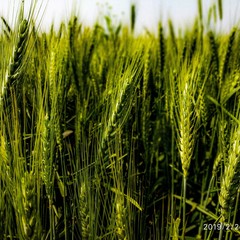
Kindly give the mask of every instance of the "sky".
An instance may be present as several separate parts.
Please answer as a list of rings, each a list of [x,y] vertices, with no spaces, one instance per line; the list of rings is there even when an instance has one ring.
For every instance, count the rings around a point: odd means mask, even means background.
[[[61,21],[67,21],[73,13],[77,15],[81,23],[86,26],[91,26],[97,21],[100,23],[104,24],[104,16],[110,16],[114,25],[118,25],[120,21],[124,24],[130,24],[130,8],[131,4],[135,4],[136,8],[136,26],[135,31],[139,33],[144,32],[146,28],[149,32],[156,32],[158,23],[161,19],[163,26],[167,26],[167,22],[169,18],[172,19],[175,29],[183,29],[187,27],[191,27],[198,12],[197,4],[198,0],[38,0],[36,10],[40,9],[40,11],[37,18],[39,23],[41,19],[41,28],[43,31],[48,30],[53,21],[57,27]],[[229,31],[233,25],[239,25],[240,15],[236,13],[240,12],[240,0],[223,0],[223,20],[214,25],[214,29],[221,31]],[[0,15],[9,20],[10,25],[16,18],[16,12],[22,0],[0,0]],[[208,13],[209,8],[218,2],[217,0],[202,0],[204,22],[207,22]],[[25,0],[25,12],[27,12],[28,7],[32,1],[30,0]]]

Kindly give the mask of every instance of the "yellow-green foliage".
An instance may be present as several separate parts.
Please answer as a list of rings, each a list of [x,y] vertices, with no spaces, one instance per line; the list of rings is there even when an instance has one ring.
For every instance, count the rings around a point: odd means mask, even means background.
[[[193,26],[178,34],[172,21],[168,20],[168,27],[159,22],[157,34],[133,35],[138,13],[134,4],[131,9],[131,30],[126,26],[115,26],[110,17],[106,16],[108,30],[96,23],[94,27],[83,27],[76,16],[72,16],[68,23],[62,23],[59,30],[52,26],[50,32],[40,33],[32,18],[32,8],[29,17],[25,18],[22,6],[16,27],[9,27],[8,19],[2,18],[4,30],[0,35],[0,191],[0,239],[132,239],[224,239],[235,239],[239,234],[239,229],[231,228],[229,233],[217,230],[217,218],[223,225],[239,226],[239,152],[239,92],[240,40],[238,28],[233,28],[230,33],[220,34],[205,24],[205,14],[202,9],[202,1],[198,0],[199,15]],[[218,0],[219,17],[223,18],[222,1]],[[213,12],[209,12],[210,24]]]

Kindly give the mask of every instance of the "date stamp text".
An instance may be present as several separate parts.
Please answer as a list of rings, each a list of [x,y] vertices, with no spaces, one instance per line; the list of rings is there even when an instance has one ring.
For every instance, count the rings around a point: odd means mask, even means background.
[[[240,225],[238,224],[229,224],[217,223],[209,224],[211,223],[206,223],[204,224],[203,225],[203,230],[207,231],[208,230],[214,230],[221,231],[219,230],[230,231],[239,231],[240,229]]]

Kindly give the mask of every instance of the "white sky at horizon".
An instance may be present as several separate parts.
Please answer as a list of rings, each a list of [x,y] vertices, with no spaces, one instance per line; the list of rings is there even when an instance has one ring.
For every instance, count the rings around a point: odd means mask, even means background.
[[[61,21],[68,21],[70,17],[74,12],[79,18],[80,22],[84,25],[91,26],[97,21],[101,24],[104,24],[104,16],[109,15],[111,18],[113,23],[117,25],[120,21],[124,24],[130,24],[130,7],[133,2],[136,6],[136,32],[142,32],[145,28],[152,32],[156,32],[158,23],[161,19],[164,27],[168,28],[167,24],[168,18],[172,19],[175,29],[189,27],[193,26],[194,18],[197,16],[198,12],[197,0],[41,0],[37,0],[38,4],[36,9],[40,9],[40,3],[43,3],[38,19],[39,20],[42,15],[41,28],[43,31],[48,30],[53,21],[57,27]],[[240,12],[240,0],[223,0],[223,20],[221,21],[217,20],[218,24],[214,27],[219,30],[229,31],[233,25],[239,25],[240,15],[237,13]],[[7,19],[12,24],[16,18],[16,12],[22,0],[0,0],[0,15]],[[203,16],[206,23],[209,7],[216,3],[217,6],[217,0],[202,0],[203,6]],[[25,0],[26,8],[26,13],[31,0]],[[46,6],[45,12],[43,13],[44,6]]]

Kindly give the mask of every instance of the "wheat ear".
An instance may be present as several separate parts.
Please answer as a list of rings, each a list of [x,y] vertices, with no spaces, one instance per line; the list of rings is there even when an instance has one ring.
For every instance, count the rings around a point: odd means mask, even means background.
[[[42,136],[42,144],[43,148],[42,159],[42,164],[43,168],[42,173],[42,178],[46,188],[46,192],[49,199],[50,199],[52,194],[53,176],[53,169],[50,151],[50,140],[51,142],[50,133],[50,122],[48,114],[46,114],[44,121],[43,131]]]
[[[182,237],[186,236],[185,235],[186,213],[186,191],[188,170],[189,170],[191,159],[192,159],[195,142],[195,138],[194,137],[196,133],[196,113],[194,107],[194,98],[196,91],[195,83],[196,79],[195,73],[193,71],[190,76],[189,72],[186,75],[186,68],[182,79],[179,79],[178,95],[179,95],[178,99],[178,103],[176,104],[177,108],[177,123],[179,131],[178,132],[178,139],[179,139],[178,143],[183,173],[183,226]]]
[[[10,61],[9,69],[8,70],[5,78],[2,83],[1,87],[0,98],[0,108],[1,106],[2,108],[5,101],[5,106],[8,106],[9,101],[8,97],[9,95],[10,89],[13,85],[15,81],[19,79],[21,72],[21,68],[26,50],[26,42],[28,38],[28,22],[27,20],[23,20],[20,25],[18,35],[18,41],[14,51],[13,57]]]
[[[223,16],[223,11],[222,4],[222,0],[218,0],[218,4],[219,16],[220,20],[222,20]]]
[[[135,93],[136,89],[139,79],[139,75],[142,67],[139,62],[139,56],[137,56],[135,62],[136,63],[132,63],[132,69],[130,70],[134,73],[130,75],[128,70],[124,73],[122,77],[119,81],[119,85],[116,90],[115,95],[113,95],[110,108],[110,112],[107,120],[105,128],[103,130],[101,141],[100,149],[101,153],[106,153],[108,145],[108,141],[116,134],[116,130],[125,122],[128,116],[133,100],[133,93]]]
[[[221,73],[220,78],[220,88],[222,85],[222,83],[225,79],[226,73],[227,73],[230,61],[229,62],[230,58],[233,48],[233,44],[235,37],[237,29],[235,28],[233,28],[230,35],[228,40],[227,47],[224,58],[223,57],[223,61],[220,71],[221,69],[220,75]]]
[[[173,47],[174,53],[177,54],[178,52],[177,41],[175,35],[173,24],[171,20],[168,20],[169,31],[170,37]]]
[[[164,69],[165,63],[165,47],[164,36],[163,27],[161,23],[159,23],[158,29],[159,47],[158,53],[159,63],[159,68],[160,74],[162,74]]]
[[[23,210],[21,214],[21,219],[22,233],[24,237],[24,239],[31,240],[37,239],[37,233],[39,230],[39,224],[36,220],[37,210],[37,200],[36,198],[34,176],[33,172],[27,173],[29,172],[25,172],[24,177],[22,177],[21,185],[22,199],[22,204]]]
[[[6,29],[5,31],[4,29],[4,33],[5,35],[8,39],[9,40],[10,40],[10,36],[12,33],[12,31],[9,25],[4,17],[1,17],[3,23]]]
[[[84,182],[81,184],[80,191],[80,207],[79,212],[81,224],[81,231],[82,239],[86,240],[89,239],[90,235],[90,227],[89,222],[90,218],[89,211],[87,203],[87,192],[86,185]]]
[[[219,67],[219,63],[218,48],[214,35],[212,31],[211,30],[208,34],[209,41],[211,49],[210,48],[211,52],[211,63],[213,70],[214,75],[215,73],[215,77],[218,77]]]
[[[221,184],[221,188],[219,198],[219,202],[221,206],[222,221],[224,222],[229,217],[234,206],[234,202],[237,195],[237,192],[240,186],[239,181],[240,183],[240,175],[239,177],[240,169],[240,141],[239,143],[240,135],[240,125],[238,125],[238,126],[234,128],[234,131],[231,138],[227,164],[225,167],[223,178]]]
[[[149,130],[150,126],[149,121],[149,108],[150,100],[147,94],[149,93],[148,87],[149,83],[149,73],[150,55],[149,50],[147,50],[145,59],[144,63],[143,80],[142,100],[142,115],[141,113],[142,121],[142,138],[144,146],[146,153],[146,155],[149,150]]]
[[[193,136],[194,124],[194,119],[193,104],[192,100],[193,96],[191,93],[191,87],[189,83],[190,82],[186,82],[184,87],[180,101],[179,114],[179,137],[180,155],[182,166],[182,168],[184,176],[187,176],[190,163],[193,154],[194,140]]]
[[[125,223],[124,225],[126,214],[126,208],[124,206],[124,196],[118,196],[117,194],[116,199],[116,232],[118,236],[118,239],[123,240],[127,240],[125,229]]]

